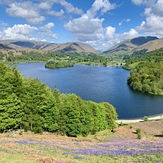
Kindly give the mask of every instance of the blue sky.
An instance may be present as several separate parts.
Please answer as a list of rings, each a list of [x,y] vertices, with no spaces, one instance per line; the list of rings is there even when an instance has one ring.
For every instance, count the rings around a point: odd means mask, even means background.
[[[97,50],[103,51],[108,49],[114,45],[125,40],[140,36],[156,36],[162,39],[163,35],[163,0],[90,0],[86,1],[78,0],[0,0],[0,39],[38,40],[57,43],[74,42],[81,42],[86,43],[92,46]]]

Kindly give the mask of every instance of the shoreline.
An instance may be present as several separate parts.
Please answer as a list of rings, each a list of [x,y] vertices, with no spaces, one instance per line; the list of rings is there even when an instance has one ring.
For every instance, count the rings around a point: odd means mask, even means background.
[[[140,118],[134,119],[119,119],[115,121],[119,124],[122,123],[135,123],[144,122],[144,117]],[[163,114],[159,114],[161,115],[152,116],[148,116],[150,117],[146,116],[148,120],[146,121],[155,120],[163,119]]]

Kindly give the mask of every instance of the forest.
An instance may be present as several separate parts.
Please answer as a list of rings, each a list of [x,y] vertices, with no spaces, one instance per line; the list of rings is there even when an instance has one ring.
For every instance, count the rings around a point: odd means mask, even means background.
[[[137,53],[133,53],[137,55],[133,55],[130,59],[126,60],[126,64],[123,67],[131,70],[130,75],[128,78],[128,82],[129,86],[135,90],[142,92],[151,94],[155,94],[162,95],[163,93],[163,49],[159,49],[151,52]]]
[[[18,130],[31,131],[35,133],[50,132],[62,135],[65,135],[73,137],[80,135],[86,136],[90,134],[95,134],[96,132],[108,129],[112,130],[116,127],[117,113],[115,108],[110,104],[105,102],[97,103],[91,101],[87,101],[83,100],[78,96],[74,94],[61,94],[58,89],[54,86],[54,90],[51,89],[37,79],[27,78],[21,75],[15,66],[10,67],[1,62],[0,63],[0,127],[0,132],[5,132],[9,130]]]
[[[2,61],[7,63],[11,63],[30,62],[44,62],[46,63],[50,61],[61,62],[66,62],[76,64],[95,65],[107,66],[108,65],[118,65],[120,61],[120,59],[116,57],[112,56],[107,56],[102,54],[98,54],[76,53],[69,53],[51,52],[45,52],[29,51],[30,52],[24,51],[20,52],[19,51],[20,55],[13,55],[15,54],[11,51],[7,51],[9,52],[6,54],[2,54],[4,53],[0,52],[0,61]]]
[[[58,62],[58,61],[51,60],[45,63],[45,68],[51,68],[49,69],[56,68],[60,68],[69,67],[73,67],[74,65],[72,62],[68,61],[62,61]]]

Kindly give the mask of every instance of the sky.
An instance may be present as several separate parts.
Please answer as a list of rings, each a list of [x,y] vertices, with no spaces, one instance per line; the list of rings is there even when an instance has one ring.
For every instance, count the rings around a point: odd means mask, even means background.
[[[36,40],[56,43],[77,42],[87,43],[97,50],[102,51],[107,50],[116,44],[125,40],[141,36],[156,36],[159,38],[163,38],[163,0],[0,0],[0,40],[12,39],[23,40]]]

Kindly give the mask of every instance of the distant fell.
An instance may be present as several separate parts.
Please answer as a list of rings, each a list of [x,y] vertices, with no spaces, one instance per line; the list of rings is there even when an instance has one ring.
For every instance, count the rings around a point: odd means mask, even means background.
[[[156,40],[150,41],[142,45],[137,48],[138,51],[145,49],[147,49],[148,52],[153,51],[158,49],[163,48],[163,38],[161,38]]]
[[[29,50],[27,51],[33,50],[44,51],[42,52],[51,51],[56,51],[64,53],[98,53],[94,48],[87,44],[76,42],[62,43],[64,44],[53,43],[41,41],[37,41],[23,40],[0,40],[0,51],[8,49],[6,48],[18,51],[21,50]]]
[[[12,48],[4,45],[0,43],[0,49],[4,49],[7,50],[12,49]]]
[[[117,44],[106,51],[102,52],[105,54],[112,55],[130,55],[135,51],[137,51],[145,49],[148,51],[159,49],[159,48],[163,47],[163,44],[161,45],[162,40],[154,36],[142,36],[140,37],[135,38],[128,40],[124,41]],[[151,47],[152,44],[152,49]]]
[[[150,41],[156,40],[159,38],[150,36],[145,37],[141,36],[143,37],[134,38],[130,40],[131,43],[136,45],[139,46],[144,44]]]

